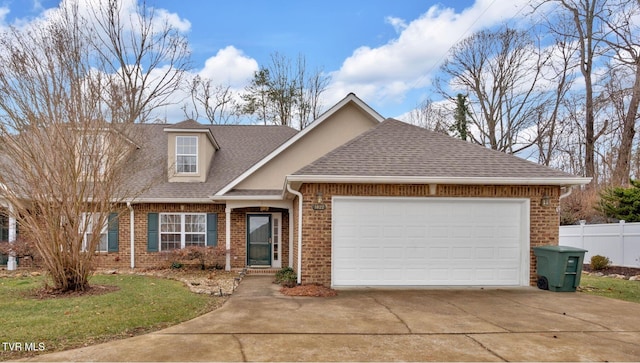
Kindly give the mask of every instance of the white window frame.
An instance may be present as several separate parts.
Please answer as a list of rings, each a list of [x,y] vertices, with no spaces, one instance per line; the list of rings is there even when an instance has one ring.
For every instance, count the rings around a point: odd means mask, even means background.
[[[201,235],[204,237],[202,247],[207,247],[207,213],[160,213],[159,220],[159,241],[158,245],[161,252],[163,250],[162,245],[162,236],[167,235],[180,234],[180,249],[186,248],[186,235]],[[204,227],[202,232],[186,232],[186,216],[198,216],[204,219],[203,225]],[[168,232],[163,230],[163,217],[168,216],[180,216],[180,232],[172,231]],[[171,249],[165,249],[170,251]]]
[[[86,229],[83,234],[82,247],[82,251],[87,252],[87,246],[89,242],[91,233],[93,235],[94,226],[94,222],[95,218],[99,218],[99,214],[92,218],[92,213],[82,213],[80,226],[81,230],[87,222]],[[104,241],[104,249],[101,249],[100,242],[96,247],[95,252],[108,252],[108,217],[104,223],[100,232],[101,237],[101,241]],[[86,218],[90,218],[88,222]]]
[[[198,136],[176,136],[175,157],[175,165],[176,173],[181,175],[186,174],[198,174],[199,170],[198,163],[199,165],[199,156],[198,158],[199,151],[199,147]],[[180,157],[195,157],[195,171],[180,171],[181,164],[179,162]],[[195,153],[179,153],[180,145],[179,140],[187,140],[185,139],[195,140]]]

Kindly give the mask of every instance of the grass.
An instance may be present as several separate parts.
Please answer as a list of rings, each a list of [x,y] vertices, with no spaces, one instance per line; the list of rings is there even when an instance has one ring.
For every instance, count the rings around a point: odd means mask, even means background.
[[[604,277],[590,276],[582,274],[581,278],[580,289],[581,292],[593,295],[601,296],[628,301],[638,303],[640,303],[640,281],[633,281]]]
[[[43,277],[22,277],[0,278],[0,308],[2,322],[0,326],[0,342],[34,343],[36,348],[44,347],[44,353],[69,349],[145,333],[163,328],[185,321],[212,310],[221,305],[223,298],[194,294],[180,282],[166,279],[133,275],[95,275],[91,281],[91,285],[108,285],[117,286],[120,290],[100,295],[73,297],[63,297],[41,300],[33,297],[33,291],[42,287],[44,282]],[[35,352],[21,352],[9,351],[8,346],[4,343],[0,348],[0,360],[15,359],[35,355]]]

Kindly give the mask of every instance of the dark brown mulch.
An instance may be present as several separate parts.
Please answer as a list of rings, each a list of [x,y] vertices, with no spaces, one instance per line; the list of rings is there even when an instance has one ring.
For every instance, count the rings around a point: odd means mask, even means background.
[[[293,287],[282,287],[280,290],[281,293],[287,296],[296,296],[319,297],[327,297],[336,296],[337,292],[330,288],[319,285],[313,285],[301,285]]]
[[[595,271],[591,268],[589,264],[583,264],[583,270],[587,272],[600,272],[605,275],[609,275],[614,274],[623,275],[628,277],[640,275],[640,268],[627,267],[619,266],[610,266],[606,268],[601,270]]]
[[[41,288],[29,291],[25,296],[41,300],[60,298],[65,298],[87,296],[94,296],[101,295],[120,290],[119,286],[103,285],[90,285],[88,288],[82,291],[64,291],[64,292],[48,287]]]

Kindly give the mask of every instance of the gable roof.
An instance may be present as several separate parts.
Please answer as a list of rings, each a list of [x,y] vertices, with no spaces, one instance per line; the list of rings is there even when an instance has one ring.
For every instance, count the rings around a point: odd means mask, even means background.
[[[219,145],[209,126],[200,123],[192,119],[190,119],[171,125],[163,130],[166,132],[187,133],[206,133],[207,137],[216,150],[219,149]]]
[[[359,107],[365,112],[379,122],[383,121],[383,117],[359,98],[353,93],[349,93],[345,98],[326,111],[308,126],[299,132],[266,156],[218,191],[215,195],[217,196],[221,196],[227,193],[257,170],[309,133],[328,119],[342,108],[349,103],[353,103]]]
[[[388,119],[380,124],[287,177],[287,181],[350,182],[411,183],[491,184],[548,185],[576,185],[589,183],[590,178],[582,178],[510,155],[473,144],[393,119]]]
[[[167,159],[168,151],[167,130],[173,129],[175,125],[159,124],[138,124],[139,132],[144,134],[141,147],[130,162],[128,179],[132,191],[152,185],[135,199],[146,201],[156,201],[211,202],[209,196],[217,191],[297,133],[295,129],[285,126],[236,125],[205,125],[197,123],[202,130],[215,135],[219,148],[215,153],[205,182],[169,182],[167,175]]]

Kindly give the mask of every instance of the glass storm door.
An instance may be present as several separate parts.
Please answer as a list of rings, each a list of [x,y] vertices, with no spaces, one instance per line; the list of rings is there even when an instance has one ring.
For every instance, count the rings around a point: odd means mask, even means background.
[[[255,265],[271,266],[271,229],[271,215],[267,214],[249,214],[247,217],[247,264],[250,266]]]

